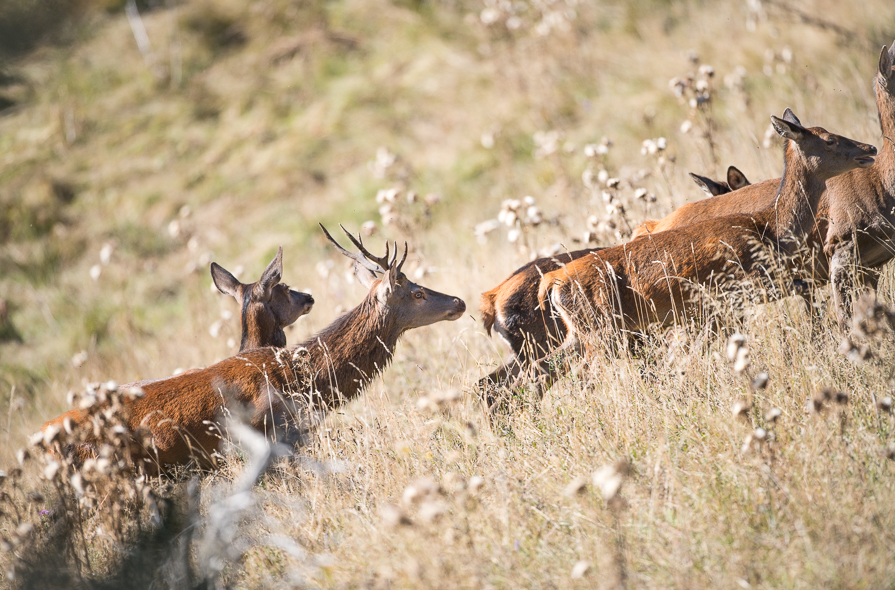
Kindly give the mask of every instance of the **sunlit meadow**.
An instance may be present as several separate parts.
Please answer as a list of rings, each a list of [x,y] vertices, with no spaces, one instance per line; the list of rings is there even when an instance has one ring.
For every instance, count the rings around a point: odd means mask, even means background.
[[[686,172],[722,179],[734,164],[753,182],[781,175],[783,149],[768,120],[790,106],[803,122],[883,147],[872,86],[880,48],[895,40],[895,10],[890,2],[577,0],[86,1],[43,9],[30,0],[10,0],[0,8],[0,533],[0,564],[9,587],[116,587],[531,588],[892,588],[895,565],[893,270],[886,267],[877,305],[863,299],[856,311],[856,348],[844,348],[823,286],[812,309],[797,296],[723,315],[730,330],[717,337],[696,323],[653,332],[631,355],[618,346],[586,366],[579,363],[540,400],[521,395],[509,410],[491,417],[480,403],[475,383],[510,354],[501,341],[484,333],[477,310],[479,295],[535,256],[626,241],[637,224],[704,196]],[[233,416],[222,468],[211,473],[183,467],[166,477],[135,479],[109,455],[76,474],[48,459],[28,438],[67,408],[89,387],[113,400],[130,394],[111,385],[164,376],[231,356],[239,346],[238,304],[212,287],[208,266],[213,260],[251,282],[283,245],[286,283],[314,294],[315,309],[286,331],[290,346],[303,340],[361,301],[366,292],[316,225],[359,231],[375,254],[390,240],[409,242],[408,277],[467,301],[467,316],[406,333],[389,368],[358,399],[327,415],[295,450],[269,446]],[[109,416],[109,445],[122,444],[117,416]]]

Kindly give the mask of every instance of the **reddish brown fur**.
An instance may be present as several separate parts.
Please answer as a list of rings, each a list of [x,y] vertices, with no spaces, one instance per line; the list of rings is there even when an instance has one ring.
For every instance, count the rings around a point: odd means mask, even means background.
[[[813,227],[815,210],[825,187],[826,179],[860,165],[867,165],[867,156],[877,153],[874,147],[830,134],[821,128],[806,129],[792,124],[794,117],[785,121],[774,118],[775,126],[799,141],[787,141],[785,151],[785,171],[774,207],[755,214],[722,217],[636,239],[625,245],[605,249],[575,261],[545,276],[540,283],[539,300],[543,302],[547,297],[560,312],[569,333],[564,346],[574,345],[580,331],[601,330],[611,324],[626,330],[639,330],[651,323],[669,324],[677,318],[691,316],[701,302],[692,296],[692,286],[713,287],[724,282],[732,271],[737,278],[759,279],[765,270],[766,254],[754,245],[758,241],[779,254],[789,254],[795,243],[790,237],[804,238]],[[595,314],[595,322],[590,324],[590,313]]]
[[[846,331],[850,316],[848,291],[854,268],[859,267],[865,285],[876,289],[881,267],[895,257],[892,241],[895,237],[895,153],[892,141],[895,137],[895,51],[894,47],[882,49],[878,71],[874,81],[880,123],[885,145],[873,167],[855,169],[830,180],[818,206],[816,225],[807,237],[808,244],[825,255],[815,257],[815,265],[809,272],[810,277],[821,282],[832,280],[834,301],[840,330]],[[773,179],[754,184],[733,192],[685,205],[659,221],[646,221],[635,230],[634,237],[686,226],[696,222],[725,215],[754,213],[772,207],[781,179]]]
[[[482,294],[480,308],[484,326],[490,336],[493,327],[512,348],[513,358],[480,381],[480,387],[498,383],[513,376],[521,367],[541,357],[565,338],[566,332],[564,325],[554,317],[552,306],[548,300],[544,310],[538,303],[538,286],[543,275],[558,269],[563,265],[600,249],[586,249],[538,259],[521,267],[495,288]],[[723,194],[731,191],[731,186],[738,188],[749,184],[744,174],[731,165],[727,172],[727,182],[719,182],[692,174],[693,179],[706,190],[718,194]]]
[[[465,310],[465,304],[459,299],[438,293],[410,282],[393,263],[383,279],[373,281],[363,302],[314,337],[291,349],[268,347],[249,350],[206,368],[164,379],[142,383],[143,397],[125,404],[127,426],[131,432],[150,429],[157,452],[145,448],[136,457],[147,462],[146,468],[153,471],[194,458],[209,465],[211,453],[217,449],[221,436],[216,422],[224,408],[234,402],[251,408],[251,425],[264,432],[271,433],[285,425],[291,414],[332,408],[355,397],[390,361],[399,338],[406,330],[444,320],[456,320]],[[43,430],[53,425],[62,427],[66,418],[81,426],[88,418],[87,412],[72,410],[45,424]],[[84,440],[89,445],[96,445],[96,438],[91,434]]]
[[[485,329],[490,335],[492,328],[512,347],[514,358],[483,379],[480,384],[496,383],[514,374],[520,362],[524,364],[536,360],[565,338],[565,327],[554,319],[550,309],[544,310],[539,307],[537,296],[538,285],[542,276],[596,250],[588,249],[538,259],[521,267],[496,287],[482,294],[480,308]]]

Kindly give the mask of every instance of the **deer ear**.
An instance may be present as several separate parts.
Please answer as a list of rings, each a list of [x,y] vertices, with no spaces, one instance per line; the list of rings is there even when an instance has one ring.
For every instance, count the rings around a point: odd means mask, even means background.
[[[779,135],[789,140],[796,141],[800,141],[804,135],[804,129],[800,124],[778,118],[772,115],[771,118],[773,126]]]
[[[375,272],[369,269],[355,260],[353,267],[354,276],[363,286],[369,289],[378,276]]]
[[[802,126],[800,121],[791,109],[787,107],[784,112],[783,116],[783,120],[797,125]]]
[[[282,275],[282,247],[279,247],[277,254],[268,266],[255,286],[254,293],[260,300],[265,301],[269,299],[271,294],[271,290],[280,282]]]
[[[706,193],[710,196],[716,196],[725,192],[724,187],[720,185],[720,184],[709,178],[691,173],[689,173],[694,182]]]
[[[879,60],[879,72],[883,77],[884,79],[888,79],[892,75],[893,61],[895,61],[895,44],[893,44],[893,51],[891,51],[885,46],[882,47]]]
[[[733,166],[729,166],[727,173],[727,182],[731,190],[734,191],[749,185],[751,184],[740,170]]]
[[[216,263],[212,262],[210,266],[210,271],[214,284],[221,293],[229,295],[239,299],[238,290],[242,285],[232,274]]]
[[[393,289],[393,286],[388,277],[384,276],[375,286],[377,299],[382,305],[386,305]]]

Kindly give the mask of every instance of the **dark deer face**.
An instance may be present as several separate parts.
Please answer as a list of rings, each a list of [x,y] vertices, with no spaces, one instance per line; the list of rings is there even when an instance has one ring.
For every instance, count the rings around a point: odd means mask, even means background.
[[[282,247],[256,283],[242,284],[230,273],[215,263],[211,263],[211,272],[214,283],[221,292],[232,296],[241,304],[242,337],[240,351],[267,346],[284,347],[286,343],[284,328],[293,323],[300,317],[310,312],[314,302],[312,295],[292,290],[285,284],[280,282],[282,274]]]
[[[801,152],[809,168],[820,177],[829,178],[856,168],[865,168],[873,165],[877,150],[874,146],[831,133],[820,127],[805,128],[789,108],[785,110],[783,119],[772,116],[772,122],[778,134],[787,139]],[[786,149],[793,149],[791,145]]]
[[[426,326],[441,321],[453,321],[459,319],[466,310],[465,302],[456,297],[440,293],[417,284],[411,281],[402,273],[398,271],[397,278],[391,280],[391,271],[381,280],[379,285],[374,286],[377,290],[377,299],[387,307],[395,312],[396,323],[404,329],[410,329]]]
[[[386,244],[386,254],[382,257],[375,257],[367,251],[359,237],[355,237],[342,228],[351,241],[361,252],[351,253],[341,247],[321,225],[327,237],[341,253],[354,261],[355,277],[373,292],[384,313],[388,313],[392,322],[402,331],[425,326],[441,321],[453,321],[460,318],[466,310],[465,302],[459,298],[434,291],[410,281],[404,274],[401,269],[407,255],[407,246],[405,242],[404,255],[397,262],[397,244],[395,244],[393,257],[389,259],[389,246]]]

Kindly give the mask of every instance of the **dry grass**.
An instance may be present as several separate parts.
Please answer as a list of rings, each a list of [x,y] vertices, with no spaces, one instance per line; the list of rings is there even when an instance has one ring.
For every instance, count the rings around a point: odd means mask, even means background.
[[[891,335],[870,342],[874,357],[858,364],[842,356],[831,317],[810,315],[797,298],[751,309],[744,323],[730,321],[746,338],[751,365],[742,376],[731,370],[723,340],[702,339],[696,327],[668,337],[658,331],[636,356],[610,355],[560,381],[539,404],[525,398],[517,411],[491,422],[476,401],[472,385],[507,353],[475,323],[477,297],[537,252],[585,239],[614,244],[645,216],[656,217],[701,196],[686,171],[718,177],[733,163],[754,181],[780,174],[780,145],[762,145],[769,115],[789,106],[807,123],[881,146],[871,84],[880,45],[892,42],[895,14],[885,1],[799,5],[828,23],[802,23],[786,2],[763,3],[757,14],[738,2],[531,3],[517,16],[493,2],[296,2],[263,0],[246,7],[236,2],[190,2],[141,13],[152,51],[141,54],[125,14],[97,13],[81,23],[80,40],[65,49],[43,48],[10,65],[15,83],[0,77],[0,93],[17,103],[0,118],[0,300],[8,302],[8,320],[0,316],[0,399],[7,410],[0,439],[0,465],[12,466],[29,433],[66,408],[65,392],[111,378],[124,382],[170,374],[175,368],[206,365],[235,351],[239,324],[231,317],[214,339],[208,327],[235,310],[231,299],[212,293],[206,268],[211,259],[254,276],[283,244],[286,282],[314,292],[317,307],[287,335],[291,344],[320,328],[363,295],[316,229],[316,222],[377,223],[370,241],[407,238],[413,251],[406,267],[427,286],[465,298],[471,316],[409,333],[401,342],[392,366],[354,403],[331,415],[294,459],[279,459],[253,489],[247,518],[237,517],[235,552],[214,561],[220,501],[237,482],[247,454],[234,452],[222,472],[200,476],[198,518],[192,539],[193,574],[232,586],[393,587],[890,587],[895,519],[891,453],[893,418],[879,403],[892,393],[895,352]],[[503,200],[533,196],[543,219],[509,243],[505,225],[477,239],[474,226],[498,216]],[[669,80],[698,70],[688,51],[713,68],[710,103],[693,110],[668,87]],[[21,484],[51,499],[18,503],[36,523],[55,497],[32,469]],[[112,541],[92,540],[98,567],[86,587],[117,572]],[[134,509],[121,546],[138,543],[154,521]],[[186,476],[152,484],[159,498],[188,498]],[[401,190],[390,210],[378,211],[377,190]],[[601,467],[630,466],[617,495],[610,494],[615,476]],[[895,300],[891,266],[881,284],[880,299]],[[768,388],[753,391],[748,384],[761,371],[769,374]],[[826,387],[849,395],[844,405],[818,394]],[[661,137],[668,148],[652,151],[642,141]],[[18,523],[4,519],[0,534],[9,539]],[[605,136],[612,142],[605,154],[593,147]],[[94,527],[104,521],[87,510]]]

